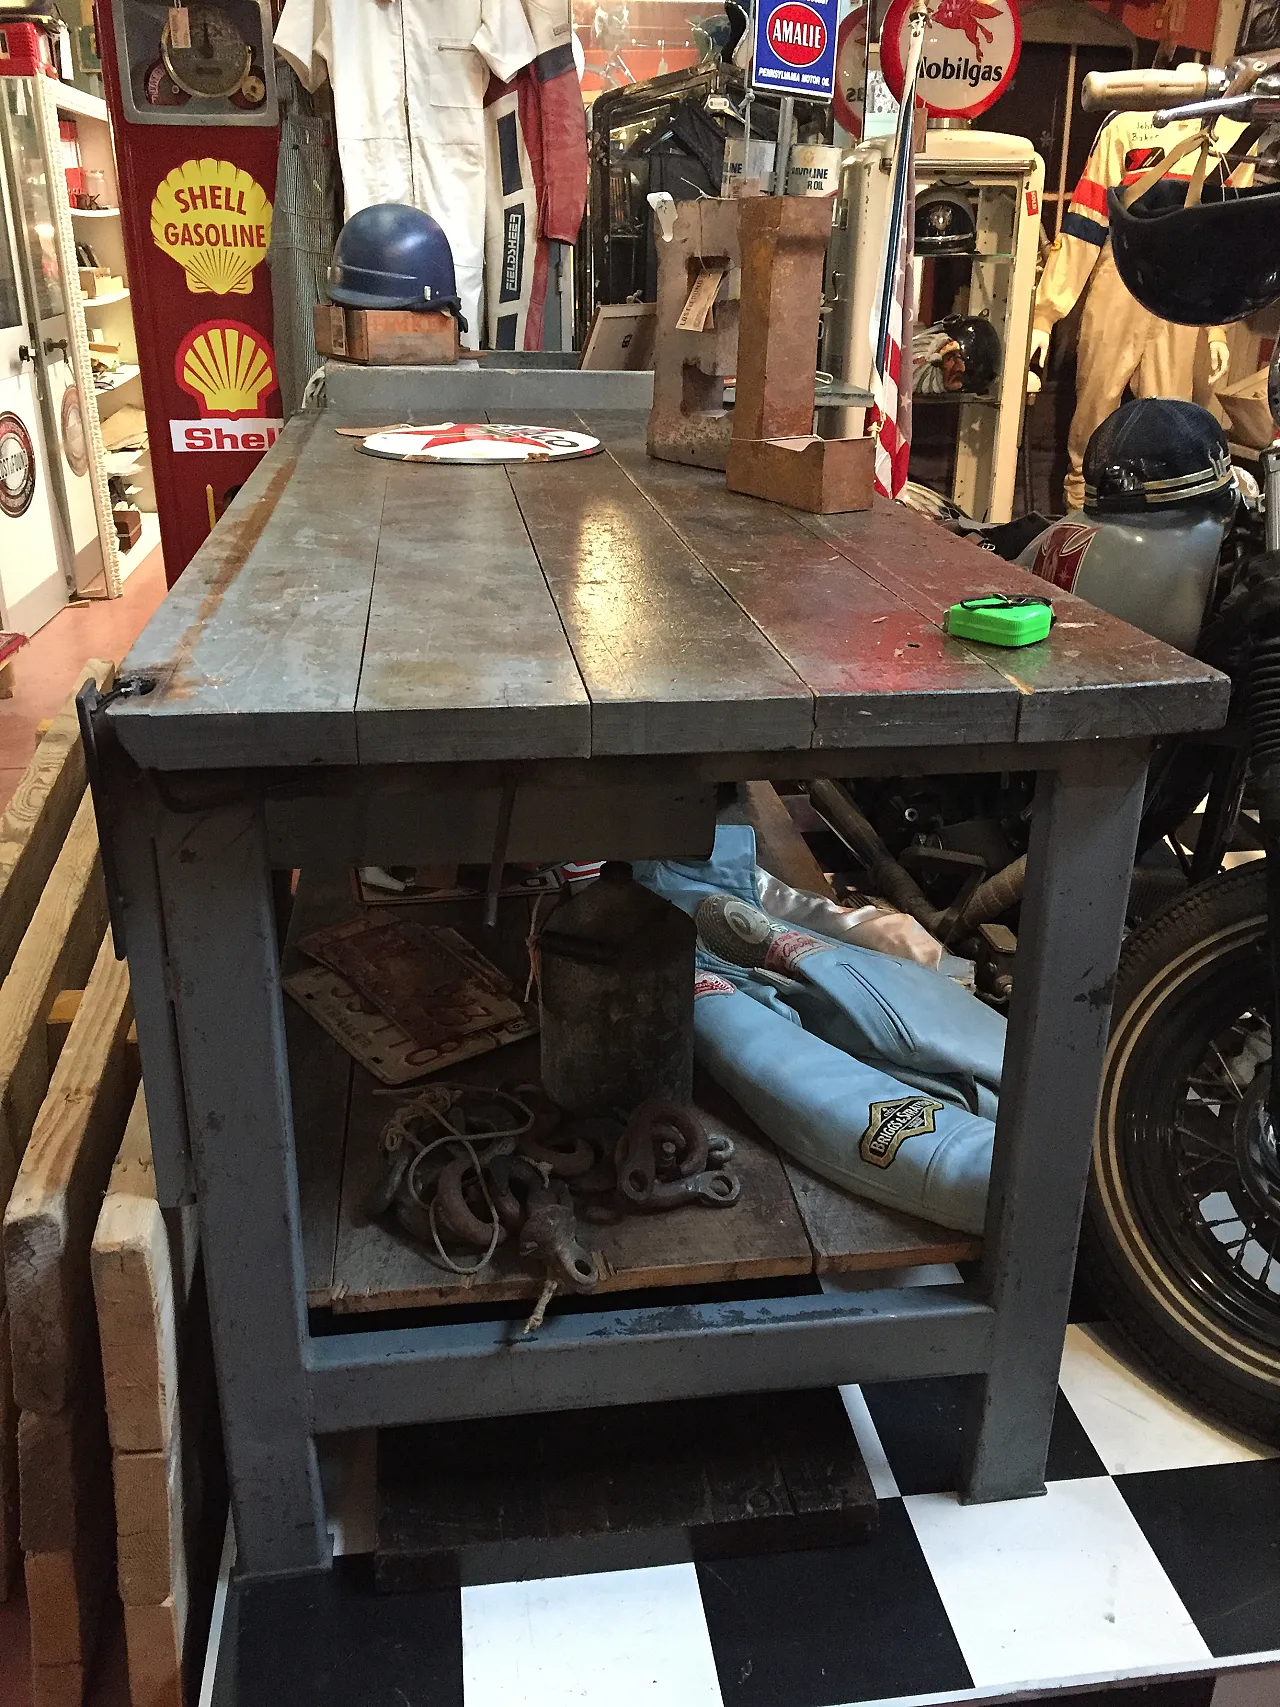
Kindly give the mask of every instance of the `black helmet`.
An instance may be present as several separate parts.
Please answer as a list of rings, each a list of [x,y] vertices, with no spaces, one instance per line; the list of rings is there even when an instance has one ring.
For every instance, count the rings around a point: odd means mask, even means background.
[[[921,194],[916,203],[914,234],[915,253],[924,256],[969,255],[976,251],[976,223],[974,213],[968,201],[960,192],[941,186],[934,186]]]
[[[958,344],[963,364],[963,375],[960,383],[955,389],[978,396],[986,394],[995,382],[1001,367],[1001,349],[998,335],[989,320],[979,316],[952,316],[943,317],[941,328]]]
[[[1116,268],[1126,287],[1142,306],[1161,319],[1187,325],[1218,325],[1242,319],[1280,298],[1280,186],[1260,185],[1240,190],[1207,182],[1199,205],[1185,206],[1187,183],[1165,177],[1127,209],[1115,188],[1109,192],[1110,235]]]
[[[339,233],[328,275],[328,290],[333,302],[357,308],[452,311],[458,318],[464,332],[468,328],[461,316],[451,248],[446,233],[437,221],[424,211],[402,203],[373,204],[350,216]]]
[[[1091,513],[1162,511],[1178,508],[1195,508],[1228,515],[1235,509],[1236,491],[1228,442],[1219,423],[1206,409],[1187,401],[1159,398],[1132,400],[1114,411],[1091,435],[1084,455],[1085,509]]]

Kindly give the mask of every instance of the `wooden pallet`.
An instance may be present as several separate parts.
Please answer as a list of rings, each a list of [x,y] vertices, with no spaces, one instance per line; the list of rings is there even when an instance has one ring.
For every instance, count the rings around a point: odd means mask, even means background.
[[[118,1572],[126,1613],[132,1694],[138,1707],[181,1707],[189,1605],[187,1561],[197,1541],[207,1463],[219,1456],[207,1327],[198,1356],[179,1365],[179,1338],[197,1250],[189,1210],[165,1223],[147,1186],[150,1156],[126,966],[114,958],[74,704],[70,702],[49,726],[0,826],[0,1203],[4,1213],[4,1262],[0,1289],[0,1593],[9,1591],[20,1541],[28,1597],[34,1707],[80,1707]],[[82,674],[109,686],[112,666],[91,663]],[[95,1227],[105,1214],[105,1248],[91,1263]],[[118,1471],[113,1499],[113,1448],[129,1459]],[[126,1165],[116,1162],[127,1129]]]
[[[73,695],[50,724],[0,820],[0,1212],[5,1207],[49,1084],[62,1031],[50,1047],[48,1020],[62,990],[85,985],[106,924],[105,902]],[[4,1274],[0,1269],[0,1319],[5,1349],[0,1356],[0,1601],[12,1591],[20,1564],[17,1473],[18,1412],[13,1398]],[[75,685],[90,679],[106,689],[115,674],[110,661],[90,660]]]

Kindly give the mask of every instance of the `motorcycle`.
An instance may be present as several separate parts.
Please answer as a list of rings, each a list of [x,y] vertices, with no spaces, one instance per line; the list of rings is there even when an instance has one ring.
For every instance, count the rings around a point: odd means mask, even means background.
[[[1229,722],[1216,736],[1162,741],[1153,753],[1115,995],[1080,1247],[1079,1274],[1142,1360],[1211,1413],[1259,1438],[1280,1443],[1280,1072],[1272,1077],[1273,1023],[1280,992],[1280,347],[1270,369],[1270,400],[1278,441],[1263,454],[1264,492],[1246,479],[1231,525],[1206,531],[1202,519],[1136,526],[1122,517],[1069,516],[1036,534],[1033,526],[976,527],[953,514],[938,520],[1228,673],[1233,689]],[[890,899],[975,963],[977,991],[998,1006],[1007,1002],[1016,974],[1016,935],[1034,778],[1010,775],[923,777],[810,785],[810,803],[854,856],[863,887]],[[1101,75],[1086,85],[1086,104],[1167,109],[1171,118],[1229,115],[1266,125],[1280,116],[1280,52],[1215,67]],[[1267,207],[1280,230],[1280,193]],[[1269,160],[1265,133],[1253,158]]]

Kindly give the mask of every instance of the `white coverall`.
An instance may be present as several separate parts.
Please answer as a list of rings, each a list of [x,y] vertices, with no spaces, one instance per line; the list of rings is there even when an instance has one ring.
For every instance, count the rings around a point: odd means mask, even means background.
[[[1162,322],[1139,304],[1123,284],[1114,265],[1109,238],[1107,191],[1131,183],[1177,142],[1201,129],[1199,121],[1184,120],[1156,129],[1152,113],[1124,112],[1111,115],[1101,127],[1039,282],[1033,328],[1046,333],[1072,309],[1087,284],[1089,288],[1078,339],[1076,405],[1068,436],[1068,471],[1064,488],[1067,510],[1081,509],[1084,500],[1083,455],[1091,434],[1120,403],[1127,387],[1138,397],[1192,398],[1194,358],[1201,329]],[[1233,147],[1244,126],[1220,120],[1214,134],[1219,147]],[[1178,161],[1168,176],[1189,180],[1197,157],[1193,151]],[[1207,331],[1210,342],[1226,337],[1219,327]]]
[[[332,87],[347,218],[367,205],[398,201],[421,208],[438,220],[450,240],[469,346],[480,344],[486,189],[484,98],[490,72],[507,81],[535,57],[536,47],[520,0],[287,0],[275,35],[275,46],[312,93],[329,77]]]

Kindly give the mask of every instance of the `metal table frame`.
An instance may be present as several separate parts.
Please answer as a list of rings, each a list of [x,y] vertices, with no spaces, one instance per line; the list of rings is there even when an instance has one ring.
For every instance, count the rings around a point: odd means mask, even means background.
[[[1117,959],[1141,806],[1149,741],[1133,739],[1008,746],[963,745],[550,762],[146,773],[108,741],[101,787],[110,813],[161,1202],[198,1198],[241,1576],[250,1579],[324,1568],[330,1558],[314,1437],[364,1427],[711,1394],[961,1374],[977,1376],[963,1475],[963,1498],[981,1502],[1041,1493]],[[511,859],[688,852],[709,845],[716,781],[741,778],[1033,769],[1038,779],[982,1271],[973,1285],[631,1308],[617,1304],[555,1316],[528,1340],[509,1322],[309,1333],[272,873],[296,866],[470,859],[489,848],[503,783],[518,782],[523,809],[513,824]]]

